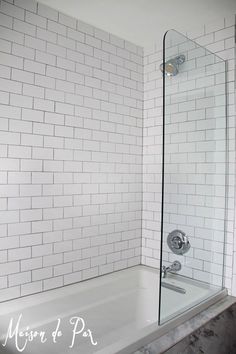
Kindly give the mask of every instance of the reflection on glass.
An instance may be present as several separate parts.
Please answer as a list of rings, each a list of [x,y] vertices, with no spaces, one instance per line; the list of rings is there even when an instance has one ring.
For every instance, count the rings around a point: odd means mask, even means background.
[[[160,68],[163,73],[163,137],[163,189],[162,220],[162,240],[160,281],[161,285],[160,304],[160,324],[181,313],[215,294],[223,288],[223,265],[225,222],[226,172],[226,103],[225,62],[220,58],[176,31],[172,30],[165,33],[164,44],[163,62]]]

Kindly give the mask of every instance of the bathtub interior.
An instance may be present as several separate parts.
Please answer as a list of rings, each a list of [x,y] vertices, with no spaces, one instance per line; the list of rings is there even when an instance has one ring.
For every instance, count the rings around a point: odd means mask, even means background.
[[[11,317],[15,326],[21,313],[20,330],[33,329],[39,331],[45,331],[48,339],[43,345],[38,338],[28,343],[24,351],[25,354],[38,354],[40,345],[45,354],[65,354],[71,344],[73,325],[69,322],[75,315],[84,319],[86,327],[91,329],[94,339],[98,344],[94,347],[88,339],[77,334],[73,348],[69,349],[71,353],[93,353],[106,350],[106,348],[123,339],[132,337],[139,333],[141,335],[142,331],[152,325],[157,325],[158,321],[159,283],[159,270],[145,266],[137,266],[56,290],[49,291],[46,293],[34,295],[0,304],[0,331],[5,334],[0,338],[3,344]],[[214,287],[179,276],[168,276],[165,281],[185,288],[186,294],[181,294],[169,289],[162,289],[165,300],[162,307],[162,316],[167,320],[171,318],[173,314],[178,315],[197,304],[216,294],[221,288]],[[52,343],[52,334],[56,327],[58,319],[60,319],[60,330],[63,335],[57,339],[57,343]],[[3,353],[16,353],[15,341],[13,339],[8,341]],[[19,346],[23,345],[25,338],[19,338]]]

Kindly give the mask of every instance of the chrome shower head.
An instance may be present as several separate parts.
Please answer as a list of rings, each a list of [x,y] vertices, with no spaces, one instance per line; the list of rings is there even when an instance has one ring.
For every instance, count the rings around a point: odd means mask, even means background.
[[[160,66],[160,70],[167,76],[173,76],[177,75],[179,71],[178,69],[179,65],[185,62],[185,57],[184,55],[180,55],[176,57],[167,61],[167,62],[161,64]]]

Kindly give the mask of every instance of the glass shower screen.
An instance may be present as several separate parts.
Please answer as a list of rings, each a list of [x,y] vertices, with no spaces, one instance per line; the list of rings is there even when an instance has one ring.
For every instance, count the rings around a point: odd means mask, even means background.
[[[164,35],[163,61],[159,68],[163,73],[163,146],[162,197],[161,256],[159,321],[162,323],[194,306],[222,290],[223,285],[224,247],[226,211],[225,205],[226,195],[227,139],[226,106],[226,65],[225,61],[174,30],[170,30]]]

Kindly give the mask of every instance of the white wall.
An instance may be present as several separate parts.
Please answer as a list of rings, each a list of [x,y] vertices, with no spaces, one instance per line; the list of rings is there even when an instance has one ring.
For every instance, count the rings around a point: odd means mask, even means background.
[[[100,1],[94,0],[40,0],[40,1],[61,11],[100,28],[144,47],[155,42],[161,46],[162,42],[163,33],[169,29],[174,28],[182,32],[186,32],[192,28],[200,27],[206,23],[216,20],[220,21],[222,17],[226,17],[236,13],[236,4],[235,0],[177,0],[169,0],[164,2],[161,0],[104,0]]]
[[[0,6],[0,191],[0,301],[61,286],[100,275],[140,263],[141,241],[141,185],[143,81],[142,68],[143,50],[135,45],[33,1],[15,0],[13,6],[12,2],[1,1]]]

